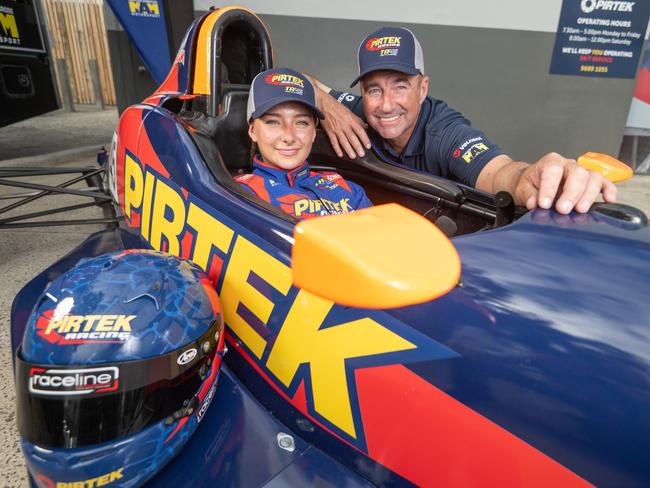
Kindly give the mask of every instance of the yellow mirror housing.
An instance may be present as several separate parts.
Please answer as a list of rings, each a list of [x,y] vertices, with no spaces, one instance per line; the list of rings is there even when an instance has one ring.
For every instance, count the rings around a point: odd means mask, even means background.
[[[633,170],[627,165],[611,156],[605,154],[592,152],[588,152],[583,154],[577,159],[577,163],[585,168],[599,173],[604,177],[615,183],[627,180],[633,176]]]
[[[456,286],[460,278],[461,264],[457,251],[451,242],[436,226],[420,215],[397,204],[385,204],[346,214],[328,216],[302,221],[295,226],[291,268],[294,285],[321,297],[343,305],[365,308],[394,308],[426,302],[445,294]]]

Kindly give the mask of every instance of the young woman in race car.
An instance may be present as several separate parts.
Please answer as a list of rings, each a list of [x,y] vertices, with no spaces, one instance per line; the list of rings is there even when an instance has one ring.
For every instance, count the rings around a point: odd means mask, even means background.
[[[362,188],[357,184],[346,181],[336,172],[312,172],[307,161],[315,138],[318,120],[325,118],[316,105],[314,87],[308,79],[296,71],[286,68],[277,68],[258,73],[251,85],[247,110],[247,118],[249,122],[249,136],[257,146],[259,153],[254,156],[252,173],[235,177],[238,183],[259,197],[297,218],[302,219],[332,214],[347,213],[373,205]]]

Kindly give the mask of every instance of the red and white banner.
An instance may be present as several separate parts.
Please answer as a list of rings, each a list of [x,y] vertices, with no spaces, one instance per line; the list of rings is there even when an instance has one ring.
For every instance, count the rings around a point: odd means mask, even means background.
[[[642,65],[637,78],[637,82],[627,122],[626,127],[631,128],[650,129],[650,41],[647,41]]]

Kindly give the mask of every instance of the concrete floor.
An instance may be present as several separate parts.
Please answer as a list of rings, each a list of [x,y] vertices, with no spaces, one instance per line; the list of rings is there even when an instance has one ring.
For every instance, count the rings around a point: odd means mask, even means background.
[[[10,230],[0,230],[0,274],[2,281],[0,288],[0,405],[0,451],[3,455],[3,461],[0,465],[0,486],[19,487],[28,486],[24,461],[19,449],[17,431],[15,425],[15,399],[9,335],[11,304],[16,293],[36,274],[72,250],[90,234],[105,227],[99,225],[48,227]],[[67,113],[60,111],[31,119],[0,129],[0,167],[29,165],[50,167],[71,166],[87,166],[94,161],[99,148],[103,145],[108,147],[118,119],[116,110],[94,111],[80,107],[79,112]],[[20,209],[3,214],[1,218],[13,216],[18,213],[33,212],[49,208],[80,203],[88,199],[72,196],[52,196],[38,200]],[[102,213],[96,206],[69,214],[54,215],[50,219],[63,219],[102,218]],[[41,177],[29,180],[43,184],[56,184],[77,175],[60,177]],[[0,198],[9,194],[25,193],[33,190],[17,188],[0,187]],[[15,200],[0,200],[1,207]],[[79,184],[74,187],[84,188]]]
[[[0,465],[0,486],[27,486],[25,465],[18,446],[17,432],[15,426],[15,400],[11,362],[9,331],[9,319],[12,300],[16,293],[36,274],[69,252],[92,233],[104,227],[97,225],[10,230],[0,230],[0,275],[2,282],[0,289],[0,358],[4,358],[0,366],[0,447],[4,460]],[[0,166],[21,166],[30,164],[40,166],[84,166],[93,161],[98,148],[109,143],[118,117],[114,109],[100,112],[83,112],[68,114],[59,112],[28,120],[0,130]],[[639,207],[650,216],[650,176],[638,175],[619,186],[619,201]],[[28,209],[33,211],[80,202],[77,197],[57,196],[55,200],[42,199]],[[102,216],[98,207],[55,218],[97,218]],[[0,196],[25,192],[21,189],[0,187]],[[64,180],[58,177],[42,177],[39,182],[51,184]],[[0,200],[0,207],[6,204],[7,200]]]
[[[17,293],[34,275],[65,255],[84,240],[90,234],[104,227],[98,225],[80,226],[10,230],[0,230],[0,274],[2,281],[0,288],[0,380],[0,451],[3,455],[3,462],[0,466],[0,486],[26,486],[24,462],[19,451],[14,417],[15,399],[11,362],[10,329],[10,313],[12,300]],[[76,218],[102,218],[101,211],[95,207],[87,211],[77,213]],[[74,203],[80,201],[63,197],[57,204]]]
[[[96,152],[104,144],[109,144],[118,119],[117,110],[112,108],[98,112],[94,106],[77,105],[76,112],[66,112],[59,110],[0,128],[0,161],[11,160],[18,158],[30,157],[65,151],[74,151],[82,149],[92,149]]]

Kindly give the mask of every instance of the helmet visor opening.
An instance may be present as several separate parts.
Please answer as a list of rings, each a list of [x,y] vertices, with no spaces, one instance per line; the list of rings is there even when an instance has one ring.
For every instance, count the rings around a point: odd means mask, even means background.
[[[217,339],[222,331],[216,320],[208,331],[196,341],[165,355],[142,360],[109,364],[77,366],[61,366],[29,363],[22,360],[19,348],[16,359],[17,424],[20,433],[27,442],[50,448],[70,448],[102,443],[134,434],[163,419],[187,408],[198,391],[219,351]]]

